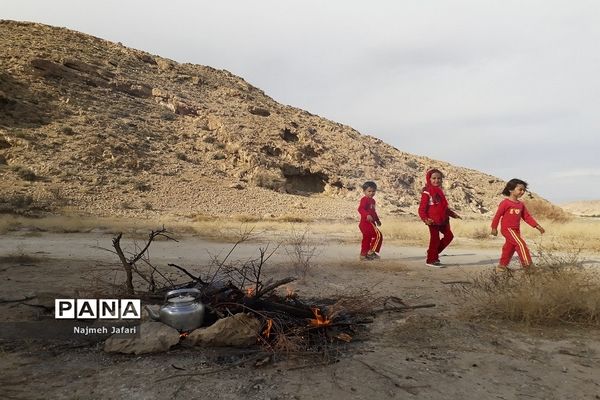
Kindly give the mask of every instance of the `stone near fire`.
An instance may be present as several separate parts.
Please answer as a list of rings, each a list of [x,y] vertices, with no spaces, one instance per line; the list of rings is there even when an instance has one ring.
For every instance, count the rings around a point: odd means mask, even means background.
[[[260,322],[250,314],[240,313],[232,316],[218,320],[216,323],[206,328],[197,329],[190,333],[188,337],[185,339],[187,343],[200,346],[247,346],[255,344],[260,327]]]
[[[105,342],[104,351],[110,353],[141,354],[161,352],[166,351],[179,342],[180,336],[179,331],[160,322],[144,322],[139,326],[140,332],[139,337],[125,338],[117,338],[113,336],[109,337]]]

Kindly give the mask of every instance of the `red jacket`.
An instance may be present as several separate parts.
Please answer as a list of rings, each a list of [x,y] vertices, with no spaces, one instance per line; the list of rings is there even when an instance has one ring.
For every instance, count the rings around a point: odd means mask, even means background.
[[[501,225],[502,229],[510,228],[515,229],[520,229],[520,220],[522,219],[532,227],[536,227],[538,224],[528,211],[523,203],[519,201],[516,202],[506,198],[499,204],[498,209],[492,221],[491,228],[496,230],[501,219],[502,220]]]
[[[427,190],[423,190],[418,211],[419,217],[423,220],[429,218],[433,220],[435,225],[444,225],[448,223],[450,216],[455,217],[456,215],[453,211],[449,209],[447,203],[444,198],[438,195],[431,195]]]
[[[361,217],[360,222],[362,223],[367,222],[371,223],[367,219],[367,215],[371,215],[373,222],[378,222],[380,221],[375,209],[376,203],[374,198],[370,198],[366,196],[363,196],[360,201],[358,211]]]

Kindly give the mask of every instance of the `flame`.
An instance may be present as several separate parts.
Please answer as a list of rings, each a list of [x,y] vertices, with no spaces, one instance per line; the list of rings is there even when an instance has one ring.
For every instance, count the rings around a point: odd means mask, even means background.
[[[323,326],[327,326],[331,324],[331,320],[328,319],[322,316],[320,308],[314,307],[313,306],[312,311],[315,317],[315,319],[310,319],[309,323],[313,326],[319,327]]]
[[[266,326],[262,334],[267,338],[269,338],[271,330],[273,324],[273,320],[268,318]]]
[[[186,331],[180,333],[180,339],[183,339],[189,336],[189,332],[184,332]]]
[[[296,297],[296,295],[293,288],[286,286],[286,299],[292,299]]]
[[[253,296],[255,292],[255,288],[254,287],[250,287],[246,289],[246,297],[251,297]]]

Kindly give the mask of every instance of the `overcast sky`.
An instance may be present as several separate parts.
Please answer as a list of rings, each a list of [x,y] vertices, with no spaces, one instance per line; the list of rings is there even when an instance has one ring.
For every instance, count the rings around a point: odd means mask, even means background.
[[[530,189],[557,203],[583,199],[600,199],[600,45],[600,2],[595,0],[552,1],[502,0],[357,1],[351,0],[195,0],[191,1],[119,0],[86,1],[78,0],[0,0],[0,18],[32,21],[67,27],[179,61],[226,69],[258,87],[278,101],[354,127],[362,133],[377,137],[402,150],[489,173],[504,179],[518,177],[530,182]]]

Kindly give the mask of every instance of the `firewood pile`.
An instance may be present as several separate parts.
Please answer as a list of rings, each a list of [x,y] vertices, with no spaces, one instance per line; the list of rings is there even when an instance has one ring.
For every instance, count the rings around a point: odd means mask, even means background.
[[[224,259],[214,261],[203,274],[192,273],[189,268],[174,264],[167,264],[171,272],[177,271],[189,280],[177,284],[168,274],[149,263],[148,250],[152,241],[161,236],[170,240],[176,240],[164,228],[150,233],[146,244],[137,248],[128,258],[120,245],[121,233],[113,239],[113,246],[123,265],[127,279],[124,285],[127,295],[133,295],[156,304],[169,290],[194,288],[200,291],[199,299],[205,307],[204,327],[209,326],[221,319],[241,313],[249,313],[260,322],[255,342],[271,353],[331,355],[337,352],[363,331],[366,324],[372,323],[374,314],[386,311],[396,311],[435,306],[431,304],[411,306],[396,297],[376,298],[367,291],[339,296],[334,299],[302,299],[288,285],[297,278],[291,276],[276,280],[263,277],[263,267],[280,246],[266,246],[258,249],[258,257],[243,263],[227,262],[230,256],[238,245],[249,237],[245,234],[237,241]],[[140,282],[148,284],[146,290],[134,289]],[[189,332],[180,332],[184,339]]]

